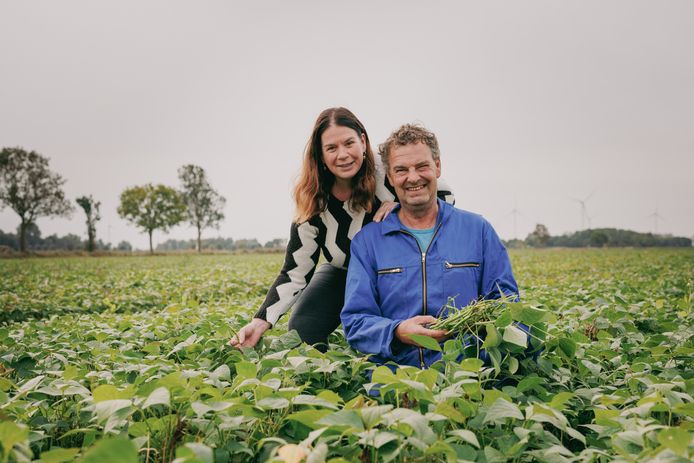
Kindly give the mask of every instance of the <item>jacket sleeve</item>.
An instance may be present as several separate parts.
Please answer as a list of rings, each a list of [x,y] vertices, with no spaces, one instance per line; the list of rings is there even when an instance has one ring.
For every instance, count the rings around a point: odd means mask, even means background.
[[[265,320],[274,325],[284,313],[286,313],[310,281],[316,269],[320,253],[320,247],[318,241],[318,228],[308,222],[299,224],[292,223],[283,266],[279,274],[269,290],[263,303],[254,317]]]
[[[507,251],[500,239],[491,225],[486,220],[483,227],[483,246],[484,258],[482,272],[482,287],[480,293],[484,299],[496,299],[504,296],[514,296],[517,301],[519,296],[519,292],[517,284],[513,275],[511,264]]]
[[[351,258],[348,269],[345,297],[345,304],[341,312],[341,319],[347,340],[351,347],[360,352],[368,354],[379,354],[387,358],[393,358],[393,353],[391,347],[395,330],[401,321],[383,317],[378,303],[377,274],[374,261],[370,256],[364,241],[363,232],[356,235],[351,244]]]

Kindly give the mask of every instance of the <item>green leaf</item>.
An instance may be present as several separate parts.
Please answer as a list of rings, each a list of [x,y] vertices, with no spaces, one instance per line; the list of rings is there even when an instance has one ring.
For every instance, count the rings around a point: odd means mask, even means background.
[[[262,408],[265,410],[272,410],[281,409],[289,407],[290,403],[288,399],[280,397],[268,397],[258,401],[256,404],[257,406]]]
[[[687,430],[680,428],[673,427],[661,430],[658,434],[657,439],[659,443],[681,456],[686,456],[687,449],[692,439],[691,435]]]
[[[142,409],[146,409],[154,405],[165,405],[170,408],[170,395],[169,390],[163,387],[159,387],[152,392],[145,401],[143,405],[142,404]]]
[[[503,341],[519,346],[524,348],[527,347],[527,333],[522,330],[514,325],[508,325],[504,330],[503,337]]]
[[[502,424],[506,422],[506,420],[510,418],[522,420],[524,417],[517,405],[507,401],[502,398],[498,398],[488,409],[483,421],[483,424],[489,423]]]
[[[136,448],[132,441],[121,438],[115,438],[111,439],[106,439],[98,441],[93,447],[88,450],[80,461],[84,463],[138,463],[139,461]]]
[[[562,337],[558,341],[558,345],[560,349],[568,358],[572,358],[575,356],[577,347],[576,342],[569,338]]]
[[[399,378],[393,373],[389,367],[381,365],[383,366],[379,366],[373,371],[371,380],[376,383],[384,384],[388,384],[399,381]]]
[[[329,410],[321,409],[323,410],[312,409],[310,410],[304,410],[293,413],[287,416],[287,420],[297,421],[312,429],[317,429],[323,426],[317,423],[328,414],[333,413]]]
[[[236,372],[238,377],[246,379],[256,378],[257,372],[257,368],[256,364],[250,362],[244,361],[240,361],[235,363]]]
[[[498,347],[501,343],[501,337],[498,331],[493,324],[490,323],[485,325],[486,327],[486,336],[482,348],[487,349],[491,347]]]
[[[412,334],[408,336],[412,341],[416,343],[420,346],[424,348],[439,352],[442,351],[441,347],[438,342],[433,338],[428,336],[422,335]]]
[[[478,358],[465,358],[460,362],[460,366],[463,370],[472,372],[476,373],[480,371],[480,369],[484,366],[484,362]]]
[[[546,310],[521,304],[520,302],[512,305],[511,309],[515,320],[526,324],[527,325],[534,325],[545,320],[548,316],[549,312]]]
[[[447,402],[439,402],[436,406],[434,412],[444,416],[455,422],[459,423],[463,423],[467,418],[451,404]]]
[[[563,410],[570,399],[574,397],[574,394],[570,392],[560,392],[554,396],[551,400],[549,404],[553,408],[559,410]]]
[[[310,405],[318,407],[329,408],[335,410],[339,409],[338,405],[333,402],[317,396],[300,394],[296,396],[292,399],[292,404],[297,405]]]
[[[182,446],[177,448],[176,452],[177,460],[182,459],[182,462],[191,463],[214,463],[214,459],[213,450],[209,447],[201,443],[194,442],[192,443],[187,443]]]
[[[533,374],[522,379],[518,384],[516,388],[519,393],[524,393],[531,390],[535,390],[541,385],[545,383],[545,379],[541,378],[537,375]]]
[[[694,402],[689,402],[687,403],[679,404],[674,407],[674,409],[675,413],[686,416],[690,417],[694,417]]]
[[[393,409],[393,405],[387,404],[389,405],[381,405],[369,407],[365,407],[358,409],[359,413],[361,414],[362,420],[366,426],[370,428],[374,426],[380,422],[383,414],[388,412]]]
[[[498,328],[503,328],[509,325],[513,322],[513,319],[510,311],[506,310],[495,320],[494,325]]]
[[[116,387],[112,385],[105,384],[97,387],[92,391],[94,402],[98,403],[104,401],[110,400],[125,399],[131,399],[134,395],[132,388],[127,388],[124,390],[120,390]]]
[[[448,435],[457,437],[466,442],[472,445],[477,448],[481,448],[479,442],[476,436],[472,431],[461,429],[454,430],[448,431]]]
[[[4,451],[5,455],[9,454],[10,450],[17,444],[28,440],[29,430],[24,424],[18,424],[8,421],[2,421],[0,424],[0,443]]]
[[[67,449],[63,448],[54,448],[52,449],[41,453],[40,462],[45,463],[63,463],[73,461],[75,456],[79,453],[80,449],[78,448],[71,448]]]
[[[118,399],[116,400],[107,400],[97,403],[94,410],[98,422],[101,422],[107,419],[114,414],[119,411],[127,408],[132,405],[132,401],[124,399]]]
[[[362,421],[358,413],[353,410],[340,410],[324,417],[318,421],[318,424],[326,426],[333,426],[341,428],[345,427],[349,429],[354,429],[361,431],[364,429]]]
[[[519,367],[519,362],[516,358],[511,356],[507,359],[509,373],[512,375],[516,373],[518,371]]]

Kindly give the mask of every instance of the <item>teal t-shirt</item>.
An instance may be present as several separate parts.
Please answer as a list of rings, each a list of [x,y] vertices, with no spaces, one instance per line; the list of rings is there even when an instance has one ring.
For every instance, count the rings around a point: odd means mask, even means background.
[[[404,227],[407,231],[414,235],[418,242],[422,252],[426,251],[434,235],[435,227],[427,229],[413,229],[408,227]]]

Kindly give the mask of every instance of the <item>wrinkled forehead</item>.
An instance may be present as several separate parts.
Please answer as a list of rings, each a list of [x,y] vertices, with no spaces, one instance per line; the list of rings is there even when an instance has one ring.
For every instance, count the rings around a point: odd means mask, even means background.
[[[434,163],[435,161],[431,148],[425,143],[419,141],[414,143],[400,144],[393,145],[389,151],[389,164],[393,167],[400,165],[411,165],[429,162]]]

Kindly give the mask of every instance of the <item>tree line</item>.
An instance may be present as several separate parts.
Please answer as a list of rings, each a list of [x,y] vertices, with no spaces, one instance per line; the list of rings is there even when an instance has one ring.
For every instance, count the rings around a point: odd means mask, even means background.
[[[210,185],[203,167],[190,164],[181,167],[177,172],[181,184],[179,189],[160,184],[148,184],[127,188],[121,193],[118,209],[119,216],[147,233],[149,237],[149,251],[153,254],[152,235],[155,230],[166,232],[172,227],[186,221],[197,229],[196,250],[202,250],[202,231],[207,228],[217,228],[224,219],[223,211],[226,200]],[[34,151],[27,151],[20,147],[5,147],[0,152],[0,208],[9,207],[20,217],[17,239],[21,253],[27,250],[28,234],[36,224],[36,220],[41,217],[70,217],[75,208],[62,189],[65,181],[60,175],[49,170],[49,159]],[[100,211],[101,203],[88,194],[75,198],[75,203],[84,211],[87,231],[86,250],[91,251],[97,250],[96,225],[101,218]]]
[[[542,224],[537,224],[534,230],[523,240],[511,240],[505,243],[509,247],[691,247],[693,242],[690,238],[667,235],[657,235],[650,233],[642,233],[629,230],[610,228],[589,229],[553,237],[546,226]]]

